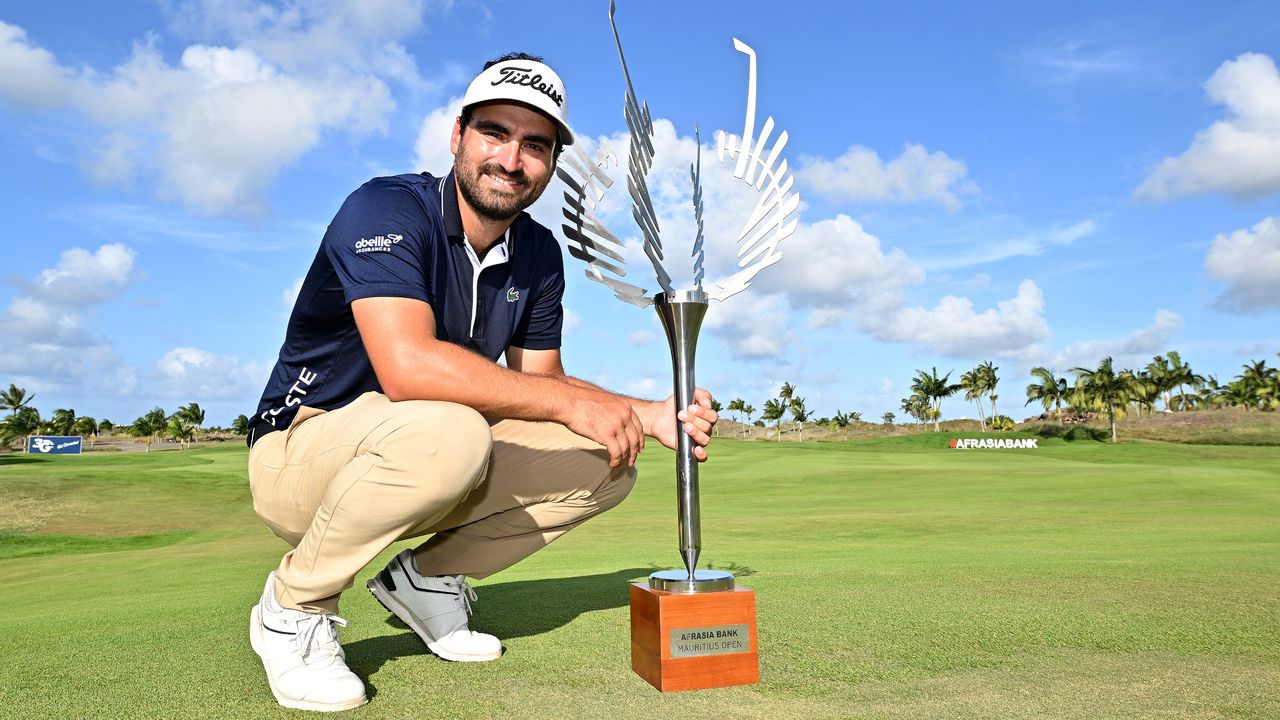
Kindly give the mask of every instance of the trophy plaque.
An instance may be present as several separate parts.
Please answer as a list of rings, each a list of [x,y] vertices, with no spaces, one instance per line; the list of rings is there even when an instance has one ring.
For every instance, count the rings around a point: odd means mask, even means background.
[[[620,279],[626,276],[623,242],[601,223],[594,212],[614,183],[608,168],[620,166],[618,157],[605,145],[591,158],[576,145],[567,147],[556,174],[566,185],[563,213],[568,222],[562,225],[570,255],[586,263],[586,276],[610,288],[619,300],[641,307],[654,306],[664,328],[671,353],[676,411],[693,404],[697,336],[711,300],[722,301],[746,289],[759,272],[781,260],[778,244],[795,231],[799,196],[792,189],[794,179],[781,155],[789,137],[784,130],[771,141],[775,123],[771,115],[756,132],[756,51],[734,37],[734,47],[749,59],[746,115],[741,138],[717,134],[717,151],[721,164],[731,160],[733,176],[753,188],[758,200],[737,235],[737,270],[721,280],[704,283],[703,210],[700,137],[695,129],[699,153],[689,167],[696,234],[691,244],[693,288],[676,289],[665,267],[660,228],[646,182],[654,160],[653,125],[647,104],[637,101],[615,20],[615,3],[610,1],[609,17],[625,80],[624,117],[630,134],[626,173],[633,217],[643,236],[643,249],[662,290],[650,296],[647,290]],[[698,469],[691,438],[679,431],[676,464],[679,548],[684,568],[652,573],[647,582],[630,586],[632,669],[661,692],[752,684],[759,678],[755,596],[728,572],[697,568],[701,545]]]

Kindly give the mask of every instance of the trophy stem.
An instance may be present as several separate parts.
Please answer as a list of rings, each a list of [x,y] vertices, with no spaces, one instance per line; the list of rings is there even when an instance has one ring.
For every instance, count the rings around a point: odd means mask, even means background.
[[[655,306],[666,333],[672,358],[676,413],[692,404],[695,386],[694,373],[697,340],[700,327],[708,306],[707,293],[695,290],[660,293],[655,296]],[[676,462],[680,552],[691,581],[694,577],[701,546],[698,477],[698,462],[694,456],[692,439],[681,430],[681,421],[676,418],[677,442]]]

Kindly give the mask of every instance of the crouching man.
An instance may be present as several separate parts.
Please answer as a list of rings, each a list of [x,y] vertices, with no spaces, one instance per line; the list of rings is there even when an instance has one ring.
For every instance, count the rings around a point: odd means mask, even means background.
[[[447,176],[405,175],[372,179],[349,196],[329,226],[289,319],[286,338],[250,428],[249,475],[255,510],[271,529],[293,547],[270,574],[250,620],[251,643],[264,665],[271,690],[282,706],[314,710],[343,710],[368,702],[362,681],[348,669],[337,636],[339,598],[366,565],[395,541],[429,536],[425,543],[403,551],[367,583],[374,597],[418,634],[432,653],[453,661],[488,661],[501,657],[501,640],[469,629],[468,616],[474,593],[464,578],[484,578],[521,560],[588,519],[620,503],[636,480],[634,465],[648,435],[673,448],[681,431],[692,437],[700,461],[716,418],[708,392],[698,390],[694,405],[677,411],[672,397],[661,403],[626,398],[565,374],[560,356],[564,275],[560,249],[552,233],[523,212],[548,186],[560,151],[574,139],[567,121],[566,91],[558,75],[538,58],[516,53],[489,63],[470,85],[450,140],[455,163]]]

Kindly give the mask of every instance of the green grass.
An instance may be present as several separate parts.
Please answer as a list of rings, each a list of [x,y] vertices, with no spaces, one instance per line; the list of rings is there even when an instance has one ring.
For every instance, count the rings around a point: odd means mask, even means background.
[[[452,664],[432,657],[360,587],[382,562],[367,568],[343,602],[348,659],[374,695],[372,703],[350,714],[362,718],[1280,718],[1280,449],[1041,438],[1039,450],[948,450],[946,432],[842,443],[717,442],[702,473],[703,565],[731,569],[757,593],[762,680],[757,686],[659,695],[628,669],[627,582],[678,564],[671,454],[647,451],[636,490],[626,503],[517,566],[479,584],[474,627],[503,636],[509,652],[495,664]],[[251,513],[242,449],[220,448],[185,452],[0,459],[0,718],[305,717],[275,705],[247,639],[247,612],[285,547]]]

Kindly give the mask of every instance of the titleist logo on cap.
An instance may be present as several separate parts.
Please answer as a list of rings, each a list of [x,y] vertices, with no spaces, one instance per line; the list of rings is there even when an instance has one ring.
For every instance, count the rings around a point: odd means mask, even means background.
[[[497,69],[503,77],[491,82],[492,86],[507,84],[529,87],[542,93],[554,102],[558,108],[563,105],[563,97],[552,83],[544,82],[541,74],[533,72],[533,68],[521,68],[508,66]]]

